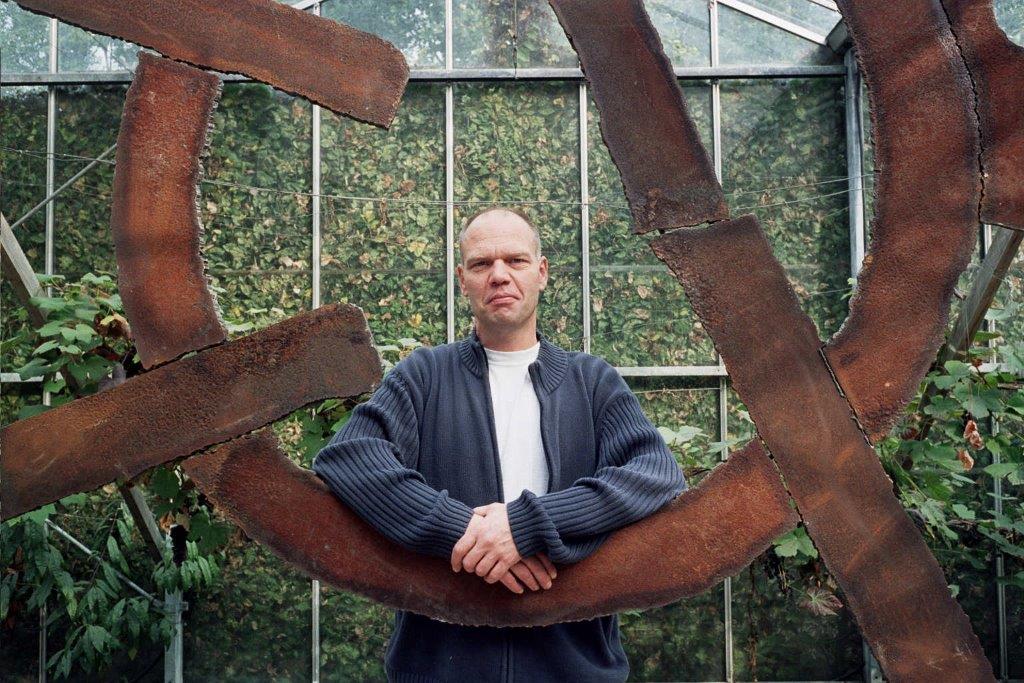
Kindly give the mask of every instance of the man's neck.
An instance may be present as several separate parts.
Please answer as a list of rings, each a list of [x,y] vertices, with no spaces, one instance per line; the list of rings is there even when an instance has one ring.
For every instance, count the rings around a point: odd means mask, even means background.
[[[500,330],[490,330],[477,326],[476,331],[482,345],[488,349],[507,352],[524,350],[532,347],[538,342],[536,331],[536,322],[534,319],[533,324],[527,325],[520,329],[512,331]]]

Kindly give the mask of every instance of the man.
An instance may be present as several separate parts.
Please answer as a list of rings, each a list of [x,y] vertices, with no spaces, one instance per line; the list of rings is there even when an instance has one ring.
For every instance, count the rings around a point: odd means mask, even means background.
[[[410,550],[447,558],[454,571],[466,571],[518,593],[550,587],[557,573],[551,562],[574,563],[595,551],[612,531],[652,513],[686,489],[682,474],[659,434],[643,414],[633,393],[614,369],[598,357],[559,349],[537,333],[537,305],[548,278],[548,261],[541,253],[538,231],[521,212],[493,207],[469,219],[460,236],[461,259],[457,273],[462,293],[469,299],[476,324],[472,335],[460,342],[416,350],[390,371],[371,399],[354,410],[351,418],[314,460],[313,468],[339,498],[388,537]],[[617,615],[536,628],[465,627],[399,610],[385,660],[389,681],[624,681],[630,669],[620,642]]]

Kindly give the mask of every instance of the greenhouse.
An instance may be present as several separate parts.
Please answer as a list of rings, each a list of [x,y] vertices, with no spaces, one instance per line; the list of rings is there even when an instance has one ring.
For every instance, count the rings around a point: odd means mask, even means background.
[[[758,396],[729,354],[739,348],[718,336],[723,316],[708,315],[698,292],[704,281],[664,257],[673,231],[642,230],[621,149],[615,146],[613,92],[600,89],[601,56],[571,34],[569,0],[281,0],[288,9],[371,33],[398,48],[410,70],[388,127],[343,114],[294,88],[106,35],[58,19],[65,2],[0,1],[0,206],[3,258],[0,298],[0,502],[0,520],[0,680],[386,681],[385,658],[398,610],[427,604],[431,586],[390,574],[412,555],[382,537],[377,545],[397,563],[365,569],[374,578],[337,587],[296,559],[303,544],[332,529],[325,518],[305,518],[291,556],[256,534],[192,463],[262,427],[307,477],[340,430],[352,430],[377,381],[350,395],[322,394],[244,428],[118,476],[66,484],[53,459],[17,460],[33,422],[192,361],[338,303],[360,307],[388,378],[397,365],[484,332],[462,260],[481,209],[514,208],[538,231],[546,278],[535,320],[544,345],[603,358],[621,376],[685,476],[688,500],[748,442],[769,450],[790,509],[812,515]],[[818,331],[820,356],[839,387],[844,381],[827,349],[856,305],[861,268],[878,268],[871,255],[882,191],[872,126],[875,92],[853,21],[833,0],[644,0],[643,5],[668,61],[729,213],[685,226],[733,224],[753,214],[802,311]],[[943,572],[949,604],[960,607],[995,680],[1024,682],[1024,256],[1018,253],[1024,227],[989,217],[980,209],[967,218],[974,251],[950,291],[945,343],[936,338],[911,396],[879,433],[858,408],[856,390],[840,392],[865,450],[876,452],[896,500]],[[877,645],[887,639],[882,606],[846,593],[872,571],[870,564],[842,565],[810,517],[794,517],[787,527],[697,591],[669,570],[665,598],[629,600],[570,619],[547,619],[543,604],[577,568],[561,562],[549,596],[538,591],[517,625],[548,625],[616,614],[631,681],[902,681]],[[203,147],[197,206],[202,264],[226,338],[146,360],[144,320],[132,316],[123,237],[111,231],[120,207],[115,173],[131,157],[123,145],[134,80],[158,53],[223,81]],[[82,444],[153,428],[113,417],[75,417],[34,428],[43,451],[62,441],[70,460],[102,459]],[[887,366],[919,351],[897,345],[919,327],[910,285],[890,298],[905,326],[876,368],[889,388]],[[1010,41],[1024,46],[1024,0],[993,0],[995,21]],[[971,102],[966,113],[984,120],[986,90],[950,37]],[[983,129],[971,158],[985,169],[977,203],[999,191],[985,155],[995,144]],[[938,145],[958,133],[921,119],[903,139]],[[294,347],[249,362],[270,365],[265,377],[287,377]],[[692,541],[665,539],[639,547],[652,558],[686,552]],[[919,195],[950,198],[940,158]],[[156,399],[170,407],[204,398],[166,385]],[[489,619],[460,622],[446,606],[422,613],[450,624],[509,626]],[[740,535],[774,523],[723,514]],[[161,204],[136,201],[130,210],[159,219]],[[720,279],[744,269],[722,251]],[[943,0],[922,0],[951,31]],[[750,355],[768,363],[774,342],[766,337]],[[894,261],[906,268],[919,254],[905,247]],[[956,238],[939,231],[929,239],[939,249]],[[231,393],[210,379],[210,402]],[[898,154],[924,158],[929,151],[907,145]],[[621,543],[577,567],[605,562]],[[216,7],[220,0],[189,0],[188,6]],[[790,376],[776,375],[779,391],[790,389]],[[947,670],[931,680],[958,680]]]

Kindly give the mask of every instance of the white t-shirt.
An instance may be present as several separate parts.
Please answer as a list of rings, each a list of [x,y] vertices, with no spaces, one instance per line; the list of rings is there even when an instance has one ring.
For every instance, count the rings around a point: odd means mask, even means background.
[[[532,347],[521,351],[503,352],[485,348],[489,369],[489,379],[503,485],[504,502],[510,502],[518,497],[526,488],[538,496],[547,493],[549,480],[540,427],[540,407],[527,369],[538,357],[540,341]]]

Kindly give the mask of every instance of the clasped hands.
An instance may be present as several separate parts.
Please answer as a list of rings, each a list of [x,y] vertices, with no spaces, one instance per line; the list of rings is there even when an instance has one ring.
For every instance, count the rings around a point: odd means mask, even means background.
[[[517,549],[512,535],[505,504],[497,502],[476,508],[464,534],[452,549],[451,565],[454,572],[463,570],[477,574],[489,583],[500,582],[512,592],[519,594],[524,592],[523,583],[531,590],[549,589],[558,572],[546,555],[542,553],[522,559]]]

